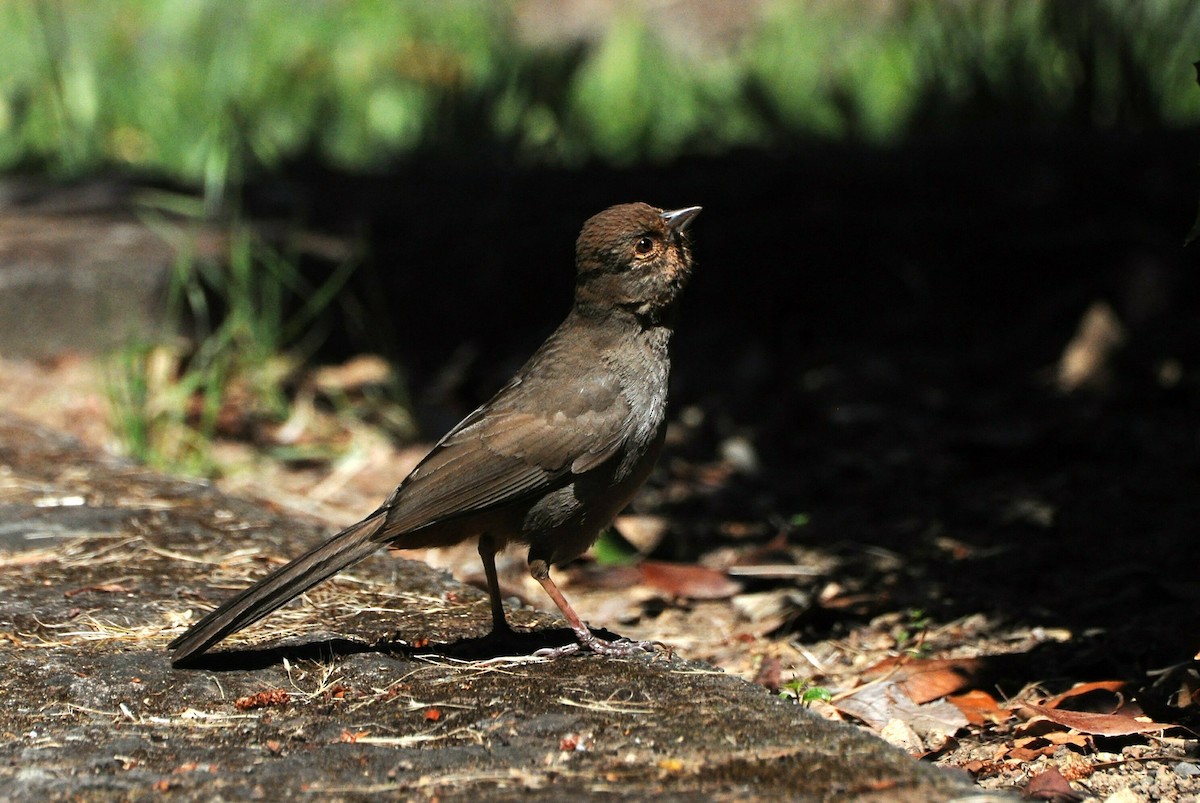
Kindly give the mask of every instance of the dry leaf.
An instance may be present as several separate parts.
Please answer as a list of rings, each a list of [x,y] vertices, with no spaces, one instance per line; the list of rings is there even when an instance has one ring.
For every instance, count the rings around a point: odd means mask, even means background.
[[[1057,769],[1052,767],[1033,777],[1022,792],[1022,796],[1029,799],[1051,801],[1058,803],[1066,803],[1083,800],[1084,795],[1074,790]]]
[[[763,660],[754,680],[755,684],[765,687],[773,693],[778,693],[781,686],[782,662],[778,657],[766,656]]]
[[[1057,746],[1065,744],[1085,748],[1089,746],[1089,737],[1079,733],[1071,733],[1061,730],[1062,726],[1043,717],[1036,717],[1028,722],[1014,728],[1014,745],[1031,748],[1036,747],[1040,748],[1049,745]]]
[[[693,599],[723,599],[731,597],[741,591],[741,584],[730,579],[724,572],[691,564],[680,564],[656,561],[646,561],[637,566],[642,582],[670,596]]]
[[[1085,734],[1060,731],[1056,731],[1045,734],[1043,738],[1051,744],[1057,746],[1065,745],[1087,749],[1091,746],[1089,737]]]
[[[923,738],[944,737],[969,724],[967,719],[957,707],[945,701],[918,704],[912,701],[899,684],[891,681],[869,683],[847,695],[834,699],[833,704],[839,711],[862,720],[879,732],[891,719],[899,719],[905,722]]]
[[[889,743],[906,751],[911,755],[916,755],[925,751],[925,747],[920,737],[910,725],[901,719],[895,718],[885,724],[879,732],[880,737]]]
[[[1052,708],[1057,708],[1064,702],[1069,700],[1073,703],[1070,707],[1074,710],[1094,710],[1101,707],[1104,713],[1111,713],[1120,708],[1124,701],[1121,693],[1127,684],[1123,681],[1114,681],[1085,682],[1077,684],[1067,691],[1046,700],[1041,705]],[[1089,695],[1100,697],[1104,702],[1098,707],[1093,700],[1089,700],[1089,705],[1081,705],[1081,698]],[[1107,703],[1113,696],[1117,697],[1111,704]]]
[[[1009,720],[1013,715],[1010,710],[1000,708],[993,696],[983,690],[972,690],[959,695],[948,696],[947,700],[961,711],[972,725],[982,725],[988,723],[1000,723]]]
[[[1058,756],[1060,746],[1067,745],[1085,749],[1090,747],[1090,737],[1080,734],[1071,734],[1064,731],[1056,731],[1046,735],[1022,737],[1014,739],[1013,746],[1004,754],[1004,758],[1027,762],[1032,761],[1042,756]]]
[[[888,658],[878,663],[863,674],[867,677],[886,677],[900,684],[910,699],[919,704],[942,698],[969,685],[981,664],[980,659],[926,659]]]
[[[1026,721],[1019,724],[1013,729],[1014,735],[1021,737],[1039,737],[1048,733],[1062,730],[1060,725],[1043,716],[1030,716]]]
[[[1015,747],[1005,752],[1005,757],[1009,758],[1022,762],[1031,762],[1044,755],[1050,755],[1058,748],[1051,746],[1045,746],[1040,748]]]
[[[1030,710],[1036,715],[1042,716],[1065,727],[1089,734],[1107,736],[1120,736],[1169,729],[1177,726],[1169,724],[1148,721],[1121,714],[1104,714],[1056,709],[1027,703],[1021,708]]]
[[[769,591],[738,594],[732,598],[731,604],[738,614],[748,621],[755,624],[766,621],[775,623],[771,629],[781,624],[787,617],[796,615],[808,609],[811,603],[811,597],[794,588],[782,588]]]

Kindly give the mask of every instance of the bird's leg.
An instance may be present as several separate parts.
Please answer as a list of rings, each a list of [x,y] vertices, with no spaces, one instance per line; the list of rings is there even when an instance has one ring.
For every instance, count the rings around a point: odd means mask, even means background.
[[[513,633],[507,622],[503,607],[502,597],[495,562],[495,554],[497,550],[497,546],[493,537],[486,533],[480,536],[478,543],[478,551],[483,565],[488,586],[493,624],[492,636],[501,636]]]
[[[536,656],[557,657],[575,652],[584,647],[595,653],[602,654],[625,656],[654,651],[650,642],[635,642],[623,639],[616,641],[609,641],[599,638],[588,629],[549,576],[549,565],[545,560],[530,558],[529,567],[531,576],[538,581],[563,614],[571,628],[575,632],[578,643],[556,648],[536,651]]]

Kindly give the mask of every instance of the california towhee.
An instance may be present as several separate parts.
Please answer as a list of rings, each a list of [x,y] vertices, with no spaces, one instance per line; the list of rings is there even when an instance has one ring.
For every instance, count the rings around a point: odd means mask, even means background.
[[[599,653],[630,654],[646,645],[601,640],[586,627],[549,576],[549,567],[582,554],[633,496],[654,465],[664,440],[670,342],[677,300],[691,273],[691,255],[685,232],[700,206],[664,212],[641,202],[611,207],[586,221],[576,244],[577,277],[573,305],[565,320],[499,393],[448,432],[376,511],[219,606],[169,645],[176,666],[269,614],[313,586],[383,547],[408,548],[447,546],[475,536],[488,582],[495,635],[509,634],[493,559],[511,541],[527,544],[529,571],[555,602],[577,636],[578,645]]]

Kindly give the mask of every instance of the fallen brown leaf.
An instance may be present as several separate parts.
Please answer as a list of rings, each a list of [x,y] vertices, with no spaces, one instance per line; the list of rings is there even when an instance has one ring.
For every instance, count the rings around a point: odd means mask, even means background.
[[[1053,708],[1057,708],[1066,701],[1072,701],[1072,710],[1095,710],[1102,707],[1106,713],[1112,713],[1124,703],[1122,692],[1127,684],[1123,681],[1113,681],[1079,683],[1067,691],[1043,701],[1042,705]],[[1079,704],[1085,702],[1084,698],[1098,698],[1096,699],[1087,699],[1088,705]]]
[[[1045,754],[1049,755],[1055,753],[1057,747],[1064,745],[1086,749],[1090,747],[1090,736],[1061,730],[1054,730],[1046,733],[1028,736],[1019,736],[1013,739],[1014,750],[1033,751],[1038,754]]]
[[[672,563],[656,561],[645,561],[637,566],[642,583],[673,597],[693,599],[723,599],[731,597],[741,590],[741,584],[730,579],[724,572],[697,565]]]
[[[753,683],[764,687],[773,693],[778,693],[781,687],[782,661],[777,657],[765,655]]]
[[[988,723],[1001,723],[1013,717],[1011,710],[1000,708],[994,697],[985,691],[979,690],[971,690],[959,695],[952,695],[947,698],[948,702],[956,706],[964,715],[972,725],[982,725]]]
[[[1022,796],[1029,799],[1052,801],[1056,803],[1066,803],[1083,800],[1084,795],[1073,789],[1068,782],[1056,768],[1052,767],[1033,777],[1022,792]]]
[[[870,678],[886,676],[891,680],[900,684],[910,699],[919,704],[939,699],[969,686],[982,663],[980,659],[916,659],[896,657],[886,659],[874,665],[863,676]]]
[[[1044,755],[1050,755],[1058,748],[1048,745],[1039,748],[1015,747],[1005,752],[1004,756],[1021,762],[1031,762]]]
[[[1175,725],[1145,720],[1119,714],[1103,714],[1066,710],[1031,704],[1024,704],[1022,710],[1044,717],[1060,725],[1088,734],[1107,736],[1117,736],[1148,732],[1173,728]]]
[[[1039,737],[1051,732],[1057,732],[1061,731],[1061,725],[1043,716],[1030,716],[1029,718],[1015,726],[1013,730],[1014,735],[1018,737]]]
[[[1090,747],[1090,740],[1087,735],[1079,733],[1072,733],[1064,731],[1055,731],[1045,734],[1042,738],[1056,746],[1067,745],[1086,749]]]
[[[840,696],[833,701],[834,707],[843,713],[860,719],[878,732],[893,719],[898,719],[906,723],[924,739],[936,736],[940,738],[953,733],[969,724],[968,720],[956,706],[944,701],[916,704],[897,682],[890,681],[871,682],[846,695]]]

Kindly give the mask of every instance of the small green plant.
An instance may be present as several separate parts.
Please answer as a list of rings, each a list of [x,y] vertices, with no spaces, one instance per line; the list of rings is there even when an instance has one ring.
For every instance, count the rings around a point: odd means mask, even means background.
[[[782,685],[779,692],[779,698],[794,700],[805,707],[809,706],[814,702],[831,702],[832,694],[827,688],[817,685],[809,678],[801,678],[797,677]]]
[[[177,245],[177,257],[168,291],[168,309],[181,328],[191,328],[190,336],[159,344],[140,342],[129,344],[112,361],[106,382],[114,429],[130,455],[155,467],[197,475],[211,475],[219,470],[210,449],[220,432],[248,435],[260,423],[280,423],[290,414],[286,387],[324,334],[314,323],[335,298],[357,264],[348,258],[319,285],[313,285],[298,272],[294,258],[265,243],[247,224],[235,223],[228,227],[224,260],[200,259],[195,255],[195,234],[167,221],[156,209],[146,213],[146,221]]]
[[[162,469],[205,477],[214,473],[214,464],[210,456],[211,426],[193,420],[193,398],[205,383],[202,374],[180,372],[181,356],[177,346],[136,342],[125,347],[111,360],[106,377],[106,388],[113,430],[126,453],[141,462]]]
[[[907,610],[905,622],[893,629],[892,635],[896,642],[898,649],[914,657],[918,657],[926,651],[924,642],[927,630],[931,623],[931,619],[923,609],[914,608]]]
[[[597,563],[601,566],[623,566],[632,565],[638,562],[639,556],[636,550],[615,531],[611,526],[602,531],[599,537],[592,547],[592,553]]]
[[[788,520],[788,524],[791,528],[798,529],[806,526],[812,521],[808,513],[797,513],[790,516]]]

